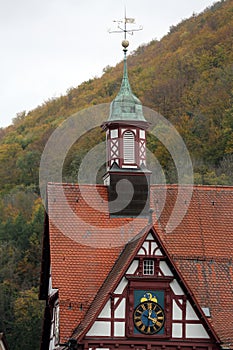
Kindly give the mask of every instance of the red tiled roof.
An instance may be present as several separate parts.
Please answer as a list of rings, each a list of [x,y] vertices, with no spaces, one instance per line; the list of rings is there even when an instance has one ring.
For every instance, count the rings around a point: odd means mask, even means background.
[[[83,318],[88,308],[122,250],[125,243],[133,236],[135,232],[139,232],[147,223],[147,219],[140,219],[136,220],[121,218],[110,219],[108,211],[107,194],[106,188],[102,186],[85,185],[81,186],[66,184],[62,185],[56,184],[50,184],[48,187],[48,204],[51,260],[52,280],[52,287],[59,289],[60,321],[60,328],[61,342],[66,341],[72,332]],[[86,201],[90,201],[88,206]]]
[[[59,288],[60,316],[60,327],[61,342],[66,341],[83,319],[89,307],[119,256],[125,244],[148,224],[148,220],[144,218],[109,218],[107,188],[101,185],[48,184],[48,203],[52,280],[53,288]],[[186,207],[187,211],[179,225],[172,230],[166,228],[178,195],[178,187],[174,185],[164,186],[151,186],[151,206],[154,210],[153,221],[158,229],[160,237],[183,277],[198,301],[201,307],[209,307],[211,312],[211,322],[215,330],[225,347],[229,347],[233,340],[233,325],[232,321],[233,307],[232,299],[233,293],[233,269],[232,265],[233,235],[233,187],[223,187],[195,186],[190,204],[188,206],[188,186],[182,188],[179,194],[180,203],[176,216],[184,215],[182,210]]]
[[[132,255],[137,251],[139,247],[138,245],[141,241],[144,236],[148,231],[148,226],[143,230],[134,238],[129,241],[126,245],[124,249],[121,253],[113,266],[112,270],[110,272],[107,276],[104,282],[96,296],[92,304],[91,308],[89,308],[84,318],[73,334],[74,337],[80,336],[83,330],[86,330],[88,326],[92,323],[93,319],[98,315],[99,311],[99,307],[105,302],[106,302],[109,297],[109,294],[112,290],[114,286],[115,289],[118,282],[119,284],[119,279],[121,278],[122,270],[127,268],[129,263],[132,259]]]
[[[231,315],[233,314],[233,215],[233,187],[225,187],[195,186],[190,205],[186,214],[179,226],[175,228],[173,232],[169,234],[164,234],[162,238],[166,247],[172,256],[183,277],[187,282],[192,291],[196,297],[201,307],[209,307],[211,314],[211,321],[216,332],[226,348],[232,347],[233,341],[233,319]],[[171,211],[171,198],[175,196],[177,191],[176,187],[170,186],[167,192],[167,199],[165,208],[160,218],[163,227],[167,221]]]

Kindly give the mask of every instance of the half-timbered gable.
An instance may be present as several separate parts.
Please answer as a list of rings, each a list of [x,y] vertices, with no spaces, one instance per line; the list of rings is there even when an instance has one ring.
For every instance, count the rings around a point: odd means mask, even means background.
[[[110,349],[116,346],[124,349],[136,346],[146,347],[149,339],[151,346],[165,346],[169,349],[175,346],[176,342],[182,340],[184,348],[200,345],[200,340],[203,349],[213,349],[218,341],[205,315],[191,295],[189,290],[165,249],[154,228],[151,227],[127,244],[120,258],[116,263],[99,292],[84,320],[73,334],[85,348],[93,349],[102,347]],[[127,265],[122,265],[123,260]]]

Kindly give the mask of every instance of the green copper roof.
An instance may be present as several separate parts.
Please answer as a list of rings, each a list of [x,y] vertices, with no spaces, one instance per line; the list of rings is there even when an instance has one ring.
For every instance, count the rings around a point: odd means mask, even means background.
[[[127,69],[126,50],[124,50],[125,55],[124,56],[124,69],[122,82],[120,90],[118,94],[111,104],[110,108],[110,112],[108,121],[141,121],[146,122],[143,113],[142,109],[142,105],[140,101],[132,92],[129,81],[128,76]]]

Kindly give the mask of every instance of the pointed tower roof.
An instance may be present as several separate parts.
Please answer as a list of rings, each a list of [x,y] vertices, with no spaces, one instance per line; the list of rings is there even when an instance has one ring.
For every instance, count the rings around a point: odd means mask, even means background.
[[[127,40],[123,40],[122,44],[124,53],[124,66],[123,77],[121,87],[119,92],[116,97],[111,104],[109,117],[107,122],[124,121],[130,121],[147,122],[143,115],[142,104],[138,98],[132,92],[128,77],[127,66],[127,59],[126,54],[129,43]]]

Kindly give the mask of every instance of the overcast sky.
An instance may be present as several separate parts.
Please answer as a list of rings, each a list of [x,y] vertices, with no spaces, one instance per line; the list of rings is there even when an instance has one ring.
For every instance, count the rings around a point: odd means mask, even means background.
[[[104,67],[108,65],[113,66],[123,58],[121,44],[123,38],[121,34],[108,34],[108,28],[115,28],[114,20],[124,18],[124,7],[126,7],[127,17],[133,17],[139,25],[143,25],[143,30],[135,33],[129,37],[130,44],[129,52],[134,50],[141,44],[148,43],[153,39],[158,39],[167,34],[171,25],[176,25],[183,19],[189,18],[192,14],[201,12],[216,1],[210,0],[0,0],[0,36],[1,42],[0,59],[0,128],[9,125],[18,112],[24,111],[28,112],[49,99],[65,94],[70,87],[75,87],[84,81],[101,75]]]

